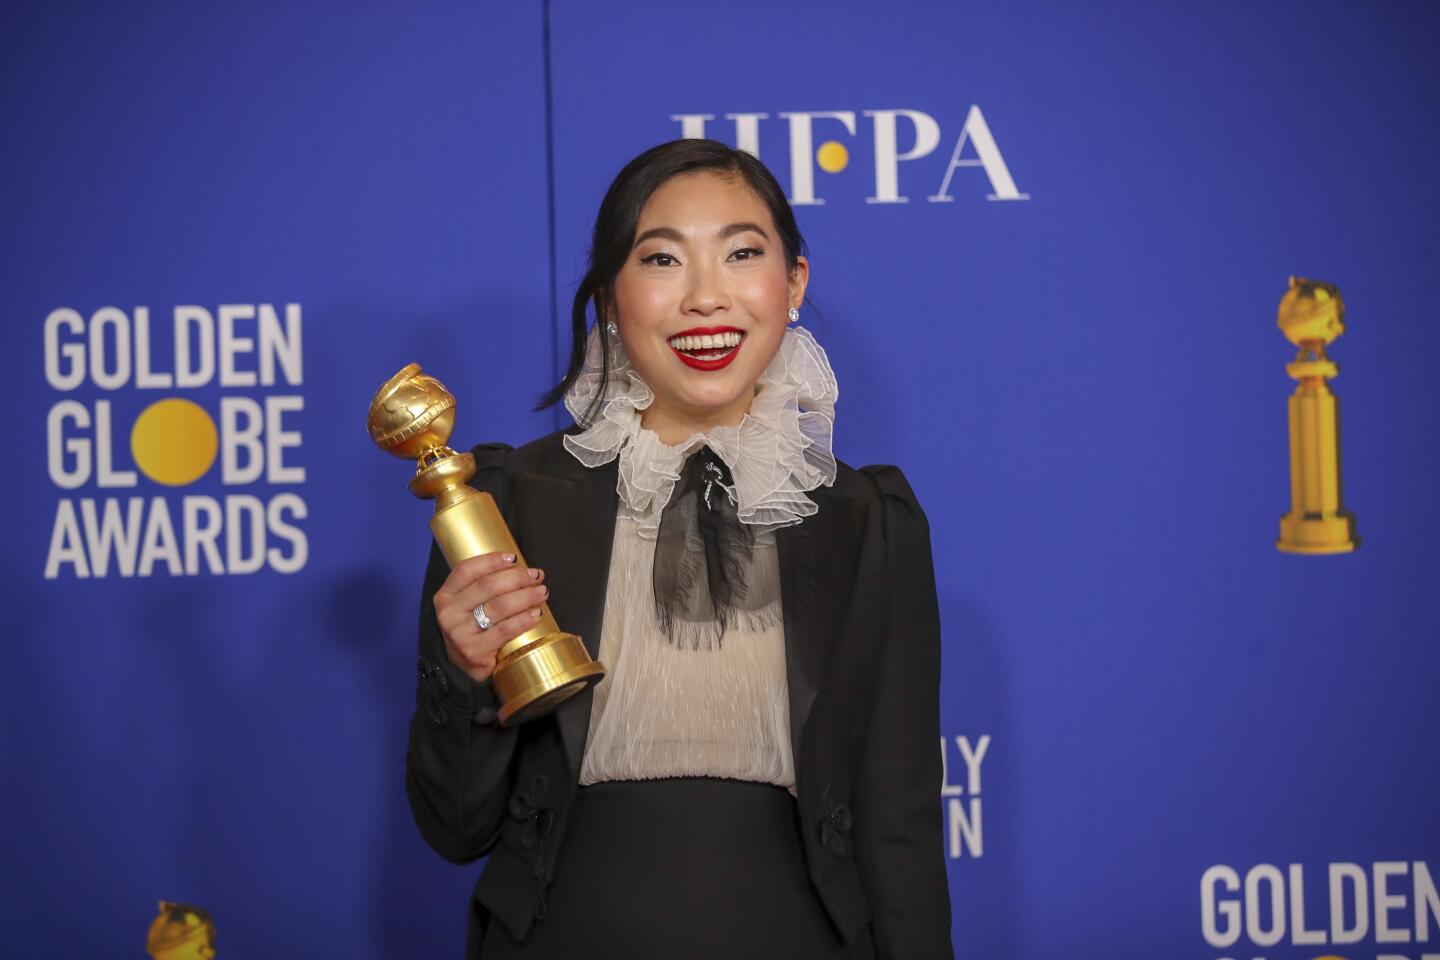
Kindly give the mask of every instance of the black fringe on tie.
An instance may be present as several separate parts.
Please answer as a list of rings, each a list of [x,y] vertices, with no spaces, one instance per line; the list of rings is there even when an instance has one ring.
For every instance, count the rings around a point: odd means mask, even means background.
[[[740,621],[753,630],[763,629],[778,619],[778,605],[771,603],[778,588],[752,590],[747,579],[753,567],[755,532],[737,517],[732,473],[719,457],[707,445],[688,457],[659,523],[652,575],[658,626],[671,642],[690,649],[717,649],[728,627]]]

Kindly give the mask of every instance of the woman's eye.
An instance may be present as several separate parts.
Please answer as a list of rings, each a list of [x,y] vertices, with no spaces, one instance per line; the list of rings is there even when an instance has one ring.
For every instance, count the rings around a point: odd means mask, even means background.
[[[677,261],[672,255],[665,253],[654,253],[641,259],[641,263],[651,263],[655,265],[664,267],[674,265]]]
[[[765,255],[764,251],[756,248],[742,248],[735,251],[731,254],[731,259],[744,260]]]

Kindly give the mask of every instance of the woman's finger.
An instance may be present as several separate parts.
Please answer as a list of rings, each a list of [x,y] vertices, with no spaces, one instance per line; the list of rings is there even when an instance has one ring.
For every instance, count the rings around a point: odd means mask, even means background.
[[[437,622],[448,639],[457,642],[476,633],[488,634],[498,622],[544,603],[548,598],[549,591],[547,585],[539,584],[505,592],[497,595],[488,595],[483,592],[460,594],[445,599],[443,605],[436,607]],[[492,625],[488,630],[481,630],[474,614],[480,604]]]
[[[494,624],[542,604],[548,599],[548,586],[540,584],[506,592],[493,597],[487,601],[478,601],[484,604],[484,613]],[[473,621],[473,606],[471,616]]]
[[[463,560],[455,565],[437,592],[437,595],[458,593],[480,578],[513,565],[518,561],[514,553],[492,552]]]
[[[534,587],[544,582],[544,572],[535,568],[519,568],[511,567],[481,577],[461,591],[445,597],[437,597],[437,607],[454,605],[467,611],[482,603],[488,605],[505,594]]]
[[[452,661],[477,680],[485,680],[494,668],[497,652],[503,645],[531,628],[540,619],[540,608],[532,605],[505,619],[493,622],[490,629],[481,632],[472,622],[471,630],[457,637],[450,652]],[[448,636],[446,645],[451,645]]]

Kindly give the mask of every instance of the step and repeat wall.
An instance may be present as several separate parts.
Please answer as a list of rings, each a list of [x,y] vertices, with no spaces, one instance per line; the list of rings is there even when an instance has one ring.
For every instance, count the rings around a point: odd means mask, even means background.
[[[418,360],[459,398],[455,445],[526,441],[569,422],[532,404],[563,369],[568,309],[601,193],[628,157],[674,136],[709,136],[756,152],[785,186],[810,244],[812,280],[803,322],[827,349],[840,381],[836,450],[849,464],[901,464],[930,516],[944,631],[940,785],[957,955],[979,957],[1440,958],[1440,590],[1435,589],[1440,423],[1432,366],[1440,350],[1439,8],[1430,3],[1137,3],[657,5],[534,0],[507,4],[10,4],[0,17],[4,86],[2,326],[18,398],[5,468],[4,824],[3,953],[18,956],[142,956],[161,900],[204,909],[220,957],[459,956],[476,865],[448,865],[423,844],[404,801],[404,750],[415,690],[415,625],[431,508],[405,490],[411,467],[376,450],[363,428],[371,393],[404,363]],[[1289,343],[1275,318],[1290,275],[1337,283],[1347,306],[1345,332],[1326,349],[1338,366],[1343,505],[1357,517],[1358,550],[1324,557],[1277,551],[1278,519],[1290,509]]]

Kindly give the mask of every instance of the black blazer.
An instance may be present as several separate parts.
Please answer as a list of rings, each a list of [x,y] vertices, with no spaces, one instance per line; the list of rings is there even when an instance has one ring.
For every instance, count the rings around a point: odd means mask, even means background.
[[[938,692],[940,671],[939,621],[927,521],[903,476],[894,466],[855,470],[842,464],[833,486],[811,491],[818,513],[777,533],[796,785],[810,881],[838,931],[848,941],[871,936],[882,960],[953,957],[941,814]],[[551,715],[506,730],[495,723],[496,700],[488,683],[475,683],[448,660],[431,601],[450,568],[433,545],[421,600],[419,688],[409,739],[406,789],[414,817],[427,843],[448,861],[464,864],[490,854],[474,891],[466,956],[474,959],[491,916],[520,939],[542,910],[579,776],[593,699],[588,691],[561,704]],[[598,651],[617,504],[617,461],[588,469],[566,451],[558,432],[515,450],[499,444],[474,447],[478,469],[471,485],[495,496],[529,564],[546,570],[552,612],[562,628],[581,636],[593,657]]]

